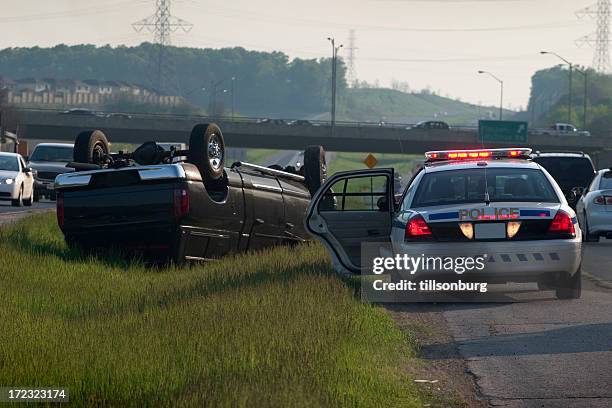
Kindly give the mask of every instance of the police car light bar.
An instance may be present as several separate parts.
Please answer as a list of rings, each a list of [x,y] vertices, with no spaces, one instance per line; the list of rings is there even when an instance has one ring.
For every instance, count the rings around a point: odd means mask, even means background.
[[[530,148],[505,148],[501,149],[489,149],[467,150],[432,151],[425,153],[426,161],[430,162],[435,161],[462,160],[494,159],[507,158],[528,159],[532,151]]]

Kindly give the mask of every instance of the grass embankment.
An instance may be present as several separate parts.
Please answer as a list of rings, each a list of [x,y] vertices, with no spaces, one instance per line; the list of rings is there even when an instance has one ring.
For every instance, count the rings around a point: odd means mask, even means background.
[[[228,257],[219,262],[189,267],[152,268],[111,255],[101,258],[87,257],[68,250],[51,214],[37,215],[0,230],[0,325],[0,386],[66,386],[75,405],[160,406],[422,406],[424,397],[418,394],[405,368],[420,363],[415,357],[415,345],[395,325],[382,309],[360,303],[352,289],[333,274],[324,249],[314,244],[291,248],[277,248],[261,253]]]
[[[376,168],[393,168],[405,178],[410,178],[413,168],[414,160],[422,160],[422,156],[395,154],[374,154],[378,162]],[[337,153],[333,161],[328,165],[328,174],[332,174],[336,172],[349,170],[364,169],[368,168],[363,162],[369,153]]]

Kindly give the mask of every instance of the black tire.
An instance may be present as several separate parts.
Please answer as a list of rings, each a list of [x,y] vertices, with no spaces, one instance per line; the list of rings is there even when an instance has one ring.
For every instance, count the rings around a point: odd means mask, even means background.
[[[576,273],[572,276],[567,275],[560,280],[557,288],[556,289],[556,297],[559,299],[577,299],[581,297],[581,284],[582,280],[581,275],[581,267],[579,267]]]
[[[73,155],[74,161],[78,163],[84,163],[100,165],[103,164],[104,156],[108,155],[110,151],[109,147],[109,143],[104,133],[98,129],[93,131],[85,131],[80,133],[75,140]]]
[[[189,148],[188,161],[196,166],[199,170],[204,180],[217,180],[223,177],[225,160],[225,148],[224,139],[221,130],[217,124],[198,124],[192,130],[189,141]]]
[[[311,194],[312,197],[323,183],[327,176],[327,168],[324,148],[319,145],[313,145],[306,148],[304,155],[304,171],[305,183]]]
[[[19,195],[17,199],[11,201],[11,205],[14,207],[21,207],[23,204],[23,186],[21,186],[20,189]]]
[[[585,226],[583,233],[583,241],[586,242],[599,242],[599,236],[595,236],[589,233],[588,221],[586,213],[583,214]]]

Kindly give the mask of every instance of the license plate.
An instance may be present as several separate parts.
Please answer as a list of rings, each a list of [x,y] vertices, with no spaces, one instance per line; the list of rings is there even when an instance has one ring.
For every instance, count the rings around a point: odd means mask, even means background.
[[[480,223],[474,225],[475,233],[475,239],[502,239],[506,238],[506,227],[505,223]]]

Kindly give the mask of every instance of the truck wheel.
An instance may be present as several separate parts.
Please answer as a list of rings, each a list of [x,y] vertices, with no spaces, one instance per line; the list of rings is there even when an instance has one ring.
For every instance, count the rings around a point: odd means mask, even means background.
[[[73,156],[75,162],[80,163],[85,163],[101,165],[105,156],[109,155],[109,143],[104,133],[98,129],[93,131],[85,131],[80,133],[75,140]]]
[[[225,155],[225,148],[224,139],[221,130],[217,124],[198,124],[193,129],[190,135],[188,161],[197,167],[205,180],[218,180],[223,176]]]
[[[581,267],[579,267],[577,272],[572,276],[567,275],[560,280],[556,289],[556,297],[559,299],[577,299],[581,297]]]
[[[306,148],[304,155],[304,171],[305,183],[311,194],[312,197],[320,187],[327,176],[327,170],[325,152],[322,146],[318,145],[313,145]]]

